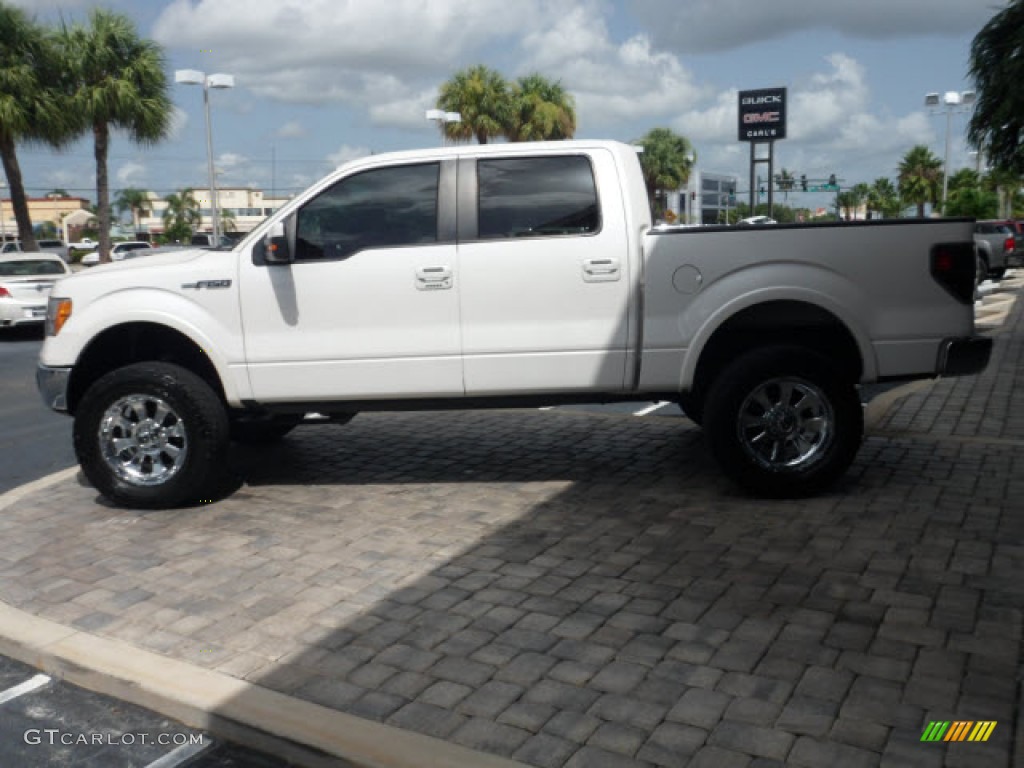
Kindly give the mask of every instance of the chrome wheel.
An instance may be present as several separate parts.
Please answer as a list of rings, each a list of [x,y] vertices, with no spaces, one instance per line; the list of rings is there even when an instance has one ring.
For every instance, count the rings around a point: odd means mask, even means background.
[[[819,460],[832,443],[835,427],[835,416],[828,398],[816,385],[806,380],[794,378],[776,378],[761,383],[744,400],[739,410],[736,424],[738,440],[744,451],[757,464],[763,468],[772,471],[805,467]]]
[[[184,420],[162,399],[156,396],[136,394],[121,397],[105,410],[99,426],[99,442],[103,461],[119,479],[132,485],[153,486],[164,484],[177,474],[187,458],[188,444]]]

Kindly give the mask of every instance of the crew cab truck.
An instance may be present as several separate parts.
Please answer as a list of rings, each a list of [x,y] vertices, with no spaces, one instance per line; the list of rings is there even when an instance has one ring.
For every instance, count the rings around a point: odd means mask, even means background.
[[[858,383],[975,373],[986,366],[992,341],[974,336],[972,304],[975,270],[971,220],[652,230],[648,200],[635,148],[614,142],[568,141],[460,147],[379,155],[349,163],[296,198],[231,250],[187,250],[109,266],[59,281],[50,299],[37,382],[48,405],[74,415],[74,447],[86,477],[110,500],[131,507],[168,507],[207,498],[220,481],[230,440],[257,441],[278,438],[313,411],[343,422],[359,411],[529,406],[573,402],[673,399],[706,431],[710,448],[727,474],[759,495],[803,495],[824,489],[844,472],[857,452],[864,431]]]

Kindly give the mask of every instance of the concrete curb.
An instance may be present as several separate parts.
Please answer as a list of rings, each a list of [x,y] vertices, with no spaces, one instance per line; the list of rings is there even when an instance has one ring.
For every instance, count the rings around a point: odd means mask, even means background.
[[[80,468],[76,465],[54,473],[47,476],[17,487],[0,495],[0,511],[27,496],[39,491],[44,490],[65,480],[76,476]]]
[[[219,673],[146,651],[120,641],[82,632],[0,603],[0,653],[11,657],[80,686],[154,710],[183,723],[271,753],[311,768],[346,765],[374,768],[420,768],[427,763],[435,768],[526,768],[520,763],[357,717],[301,700]]]

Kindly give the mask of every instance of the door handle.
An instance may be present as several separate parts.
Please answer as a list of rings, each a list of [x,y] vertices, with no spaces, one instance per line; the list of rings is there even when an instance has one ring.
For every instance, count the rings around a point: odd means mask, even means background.
[[[612,258],[592,258],[583,260],[583,281],[590,282],[617,281],[620,276],[620,263],[618,259]]]
[[[452,271],[450,267],[441,265],[440,266],[420,267],[416,269],[416,286],[418,290],[443,290],[452,288]]]

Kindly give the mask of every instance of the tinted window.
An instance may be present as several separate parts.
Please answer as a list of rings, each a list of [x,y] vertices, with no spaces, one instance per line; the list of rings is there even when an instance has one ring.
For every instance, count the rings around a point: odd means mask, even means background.
[[[127,251],[131,251],[149,248],[150,246],[145,243],[126,243],[120,245],[116,247],[116,250],[120,252]]]
[[[363,249],[401,246],[437,242],[437,209],[439,164],[432,164],[376,169],[343,179],[301,208],[297,216],[296,247],[298,259],[345,258]]]
[[[13,262],[0,263],[0,276],[60,275],[65,273],[63,263],[52,260],[22,260]]]
[[[486,239],[559,235],[576,235],[596,232],[601,225],[593,172],[588,158],[579,156],[496,159],[478,161],[479,203],[479,238]]]

